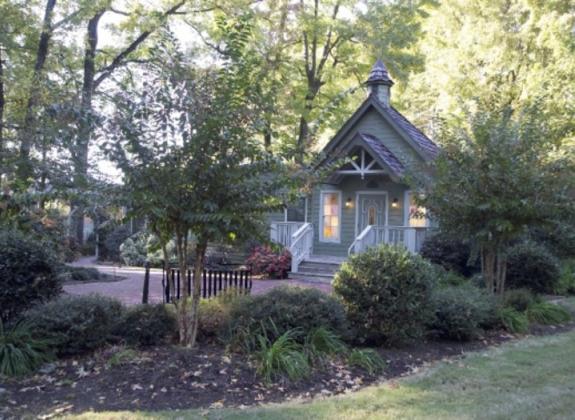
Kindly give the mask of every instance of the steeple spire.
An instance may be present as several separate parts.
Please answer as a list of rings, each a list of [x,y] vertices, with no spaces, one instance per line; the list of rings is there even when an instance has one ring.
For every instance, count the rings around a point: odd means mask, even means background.
[[[387,68],[379,58],[370,71],[367,81],[365,82],[368,87],[369,95],[374,95],[384,106],[389,106],[390,98],[390,88],[394,83],[389,76]]]

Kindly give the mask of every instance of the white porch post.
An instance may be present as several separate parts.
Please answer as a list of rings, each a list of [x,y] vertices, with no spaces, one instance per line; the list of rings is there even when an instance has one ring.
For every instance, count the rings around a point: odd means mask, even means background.
[[[413,253],[417,252],[416,251],[416,229],[412,228],[407,228],[404,233],[405,237],[405,245],[408,250]]]

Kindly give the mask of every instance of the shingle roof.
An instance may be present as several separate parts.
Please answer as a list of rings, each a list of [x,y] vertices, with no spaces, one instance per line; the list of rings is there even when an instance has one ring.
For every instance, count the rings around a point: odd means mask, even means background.
[[[378,59],[372,68],[369,75],[368,79],[366,83],[369,84],[386,84],[390,86],[395,83],[390,79],[387,68],[382,61]]]
[[[382,160],[394,173],[396,175],[400,177],[403,175],[405,168],[404,166],[397,158],[383,143],[383,142],[376,137],[370,134],[360,132],[359,135],[364,142],[367,143],[374,153],[376,153],[378,158]]]
[[[413,141],[432,157],[436,157],[439,152],[439,147],[430,139],[416,127],[404,116],[401,113],[391,106],[390,106],[385,109],[396,124],[400,126],[409,136]]]

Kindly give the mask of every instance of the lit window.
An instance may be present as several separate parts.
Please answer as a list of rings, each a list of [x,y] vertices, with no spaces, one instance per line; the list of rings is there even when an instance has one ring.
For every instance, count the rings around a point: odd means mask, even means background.
[[[340,197],[338,193],[328,193],[322,193],[322,239],[325,241],[332,241],[334,242],[339,241],[340,231]]]
[[[426,215],[427,212],[425,208],[417,206],[417,205],[413,196],[413,193],[409,193],[409,218],[408,222],[410,227],[428,227],[428,219]]]

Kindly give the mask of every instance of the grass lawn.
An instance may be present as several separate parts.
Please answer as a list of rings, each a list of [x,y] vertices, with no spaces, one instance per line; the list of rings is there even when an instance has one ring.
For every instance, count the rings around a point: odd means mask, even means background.
[[[423,418],[464,419],[471,418],[510,419],[573,418],[575,414],[575,331],[554,336],[534,337],[506,344],[498,348],[472,354],[461,360],[443,362],[422,373],[392,382],[370,387],[356,393],[307,403],[295,402],[243,410],[223,409],[152,413],[111,412],[99,413],[87,413],[79,418],[134,419],[157,418],[178,418],[251,419],[255,418],[294,419],[318,418],[333,419],[372,419]],[[575,310],[575,299],[571,299],[567,304]]]

